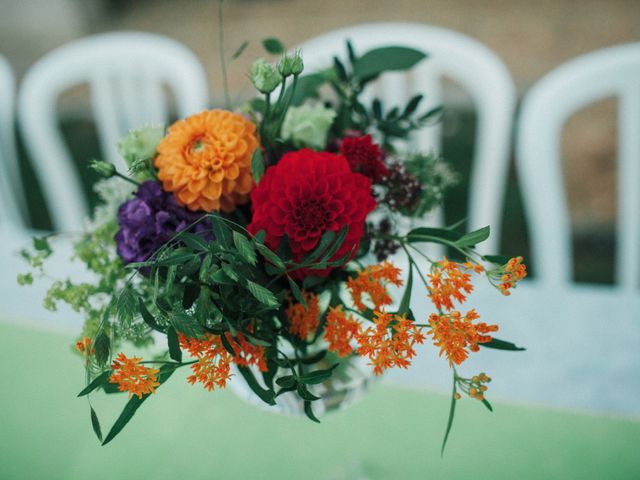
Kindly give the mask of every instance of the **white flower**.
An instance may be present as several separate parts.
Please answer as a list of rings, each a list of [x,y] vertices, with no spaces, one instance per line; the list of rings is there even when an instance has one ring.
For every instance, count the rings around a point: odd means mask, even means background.
[[[335,111],[320,104],[314,106],[306,105],[289,108],[282,126],[282,136],[285,141],[290,141],[296,148],[307,147],[317,150],[321,150],[326,147],[327,135],[330,128],[336,115]]]

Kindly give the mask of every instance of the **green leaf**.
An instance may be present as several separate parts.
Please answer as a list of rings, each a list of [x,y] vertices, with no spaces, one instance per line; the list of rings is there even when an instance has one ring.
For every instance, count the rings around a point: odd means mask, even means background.
[[[330,378],[334,369],[338,367],[339,363],[337,363],[328,369],[317,370],[304,375],[298,377],[299,382],[305,384],[318,384],[323,382]]]
[[[493,412],[493,409],[491,405],[488,400],[487,400],[483,398],[482,402],[489,411]]]
[[[256,283],[246,279],[246,287],[249,291],[259,302],[268,307],[275,308],[280,304],[275,296],[271,291],[264,287]]]
[[[261,255],[277,269],[280,271],[284,271],[286,267],[284,263],[279,256],[262,243],[254,242],[254,245]]]
[[[100,442],[103,440],[102,435],[101,428],[97,415],[92,406],[90,406],[90,412],[92,427],[96,435]]]
[[[84,396],[90,393],[94,390],[109,382],[109,379],[111,374],[111,370],[103,372],[99,375],[76,396],[80,397]]]
[[[263,40],[262,43],[263,46],[268,53],[276,55],[281,54],[285,52],[285,48],[281,41],[274,37],[270,37]]]
[[[194,303],[198,297],[200,293],[200,288],[199,284],[195,283],[189,283],[185,285],[183,293],[182,306],[186,310],[192,307]]]
[[[369,80],[374,78],[386,71],[398,71],[410,69],[422,60],[428,56],[426,54],[418,50],[406,47],[392,46],[374,49],[369,51],[355,61],[354,66],[354,74],[361,82]]]
[[[195,318],[185,313],[174,313],[169,317],[172,325],[176,331],[181,333],[190,338],[201,338],[203,335],[203,330],[201,326]]]
[[[492,340],[488,342],[482,343],[477,344],[483,347],[501,350],[516,351],[524,351],[527,349],[520,347],[516,346],[515,344],[510,342],[501,340],[496,338],[492,338]]]
[[[405,108],[401,116],[404,118],[408,117],[415,112],[415,111],[424,97],[423,95],[419,94],[420,95],[416,95],[410,99]]]
[[[428,111],[424,114],[418,118],[418,120],[421,124],[425,124],[428,120],[434,119],[440,115],[443,111],[443,107],[442,106],[438,106]]]
[[[129,400],[118,418],[112,427],[107,436],[102,443],[103,447],[105,445],[115,438],[131,419],[137,410],[142,404],[151,394],[147,394],[139,398],[136,396],[132,396]],[[160,384],[164,383],[173,373],[177,367],[177,364],[166,364],[161,367],[157,378]]]
[[[303,260],[304,263],[311,263],[315,261],[322,256],[322,255],[333,241],[335,237],[335,232],[331,230],[327,230],[322,236],[320,240],[312,252],[309,253]]]
[[[511,257],[503,255],[486,255],[485,254],[484,259],[497,265],[498,265],[502,266],[507,264],[511,258]]]
[[[238,369],[245,380],[247,384],[258,397],[266,403],[270,405],[275,405],[275,393],[273,390],[264,388],[258,383],[250,369],[246,367],[242,367],[238,366]]]
[[[180,348],[177,332],[174,327],[169,327],[167,331],[167,337],[169,353],[171,359],[179,363],[182,362],[182,352]]]
[[[291,277],[287,276],[287,279],[289,283],[289,286],[293,295],[297,302],[301,304],[306,308],[307,308],[307,302],[305,298],[297,284]]]
[[[486,240],[490,235],[490,226],[484,227],[464,235],[458,240],[455,243],[458,248],[462,248],[471,247],[476,245]]]
[[[233,231],[233,240],[236,247],[240,255],[248,262],[252,265],[256,265],[257,259],[253,244],[246,237],[237,231]]]
[[[254,150],[251,161],[251,169],[253,176],[254,182],[258,185],[263,176],[265,171],[265,164],[262,153],[259,147]]]
[[[103,366],[107,363],[109,359],[110,351],[111,344],[109,336],[104,333],[104,331],[101,331],[96,338],[94,343],[95,357],[96,361],[99,366]]]
[[[334,55],[333,60],[334,68],[336,72],[336,74],[339,80],[343,82],[347,82],[348,80],[348,76],[345,68],[341,61],[336,57]]]
[[[399,306],[398,313],[399,315],[403,315],[408,313],[410,308],[410,303],[412,291],[413,277],[413,263],[409,261],[409,270],[407,279],[407,283]]]
[[[205,239],[201,236],[196,234],[185,232],[181,232],[179,235],[179,239],[186,245],[191,248],[197,251],[207,251],[209,247]]]
[[[298,384],[297,387],[297,391],[300,397],[304,399],[306,401],[312,401],[319,400],[321,397],[316,396],[310,392],[304,384]]]
[[[33,247],[36,251],[40,251],[46,253],[44,254],[49,255],[53,252],[49,244],[47,236],[42,237],[33,237],[32,241],[33,243]]]
[[[321,361],[327,355],[328,351],[324,349],[315,354],[307,357],[303,358],[300,359],[300,363],[307,365],[312,365],[317,363]]]
[[[289,388],[293,386],[297,385],[297,383],[296,378],[292,375],[288,375],[280,377],[275,381],[278,386],[285,388]]]
[[[138,311],[138,307],[135,294],[131,286],[127,284],[120,292],[117,297],[115,305],[117,318],[124,325],[130,324],[134,317]]]
[[[455,397],[456,393],[456,379],[454,374],[453,386],[453,390],[451,400],[449,415],[446,429],[441,449],[441,456],[443,456],[445,448],[452,426],[455,413],[456,403],[457,401]]]
[[[145,323],[154,330],[164,333],[164,329],[158,324],[153,316],[149,311],[141,298],[138,298],[138,307],[141,315]]]
[[[231,57],[232,60],[234,60],[240,57],[240,56],[244,51],[249,44],[249,42],[245,40],[233,54]]]
[[[406,238],[409,243],[418,243],[423,242],[438,243],[448,245],[455,242],[461,238],[464,235],[448,229],[439,228],[421,227],[411,230],[406,236]]]
[[[211,214],[210,216],[212,224],[212,228],[216,242],[223,247],[231,247],[231,237],[229,232],[229,228],[221,217],[217,214]]]
[[[344,225],[338,232],[334,241],[329,248],[325,251],[320,260],[321,261],[329,261],[336,253],[341,247],[348,233],[348,229],[349,229],[348,225]]]
[[[317,423],[321,423],[318,419],[314,414],[312,408],[311,401],[306,400],[304,403],[304,410],[307,417],[313,421]]]
[[[382,104],[380,100],[381,99],[375,98],[372,103],[372,109],[374,116],[377,120],[381,120],[382,118]]]
[[[181,250],[177,250],[171,253],[167,256],[161,259],[156,261],[146,262],[140,262],[143,264],[150,264],[158,266],[162,266],[181,265],[186,263],[192,259],[196,255],[190,251]]]

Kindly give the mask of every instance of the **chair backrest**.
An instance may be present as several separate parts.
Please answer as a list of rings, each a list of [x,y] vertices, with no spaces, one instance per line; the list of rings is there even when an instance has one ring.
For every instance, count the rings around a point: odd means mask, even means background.
[[[473,229],[488,225],[493,228],[492,238],[482,246],[487,251],[496,252],[498,246],[503,199],[508,169],[512,120],[516,99],[515,87],[508,71],[500,59],[488,48],[472,38],[444,28],[412,23],[393,23],[389,22],[358,25],[325,33],[301,44],[307,72],[330,66],[333,56],[345,57],[346,41],[350,40],[357,52],[362,53],[373,48],[392,45],[416,48],[428,54],[430,59],[421,63],[411,73],[389,73],[382,76],[373,88],[374,95],[388,105],[398,105],[417,93],[425,93],[425,108],[441,105],[441,87],[441,77],[448,77],[466,89],[475,103],[478,121],[469,200],[469,228]],[[441,128],[437,125],[422,130],[413,140],[412,146],[423,151],[440,152]]]
[[[86,201],[82,193],[80,181],[60,133],[57,118],[56,101],[62,92],[82,84],[89,84],[92,107],[104,158],[120,167],[123,163],[116,151],[117,140],[131,129],[150,124],[162,124],[168,121],[168,104],[163,87],[167,86],[174,96],[178,115],[185,116],[206,109],[209,101],[206,75],[196,56],[182,44],[163,36],[139,32],[117,32],[97,35],[78,40],[51,52],[37,62],[28,72],[23,81],[19,97],[19,115],[23,137],[42,185],[55,228],[63,230],[78,228],[86,214]]]
[[[542,282],[553,285],[570,284],[573,268],[570,216],[563,185],[561,147],[563,125],[570,116],[588,105],[606,97],[615,96],[618,101],[618,202],[616,265],[616,280],[620,287],[635,291],[640,285],[640,164],[640,42],[600,50],[574,59],[551,71],[532,88],[523,101],[517,139],[517,168],[530,229],[534,267]]]
[[[0,203],[0,229],[21,228],[25,227],[26,213],[26,206],[19,168],[15,140],[15,79],[9,64],[4,57],[0,56]]]

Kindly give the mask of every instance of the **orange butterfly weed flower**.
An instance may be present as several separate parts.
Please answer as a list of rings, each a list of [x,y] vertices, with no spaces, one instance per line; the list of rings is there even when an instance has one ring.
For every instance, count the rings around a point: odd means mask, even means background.
[[[354,304],[358,310],[363,311],[367,309],[363,302],[363,295],[367,294],[373,303],[376,310],[391,304],[393,301],[386,288],[386,284],[389,283],[399,287],[403,285],[402,279],[400,278],[401,270],[388,261],[371,266],[369,266],[359,271],[357,277],[351,278],[347,281],[347,287],[350,291]]]
[[[82,354],[85,356],[87,356],[95,351],[91,348],[91,338],[89,337],[84,337],[75,344],[76,349]]]
[[[206,390],[213,391],[216,387],[225,388],[227,383],[231,377],[230,368],[230,364],[233,358],[226,350],[223,346],[219,337],[212,334],[206,334],[204,339],[187,338],[184,334],[179,334],[179,343],[181,348],[188,351],[191,356],[198,359],[197,363],[191,365],[192,374],[186,380],[193,385],[197,382],[201,383]]]
[[[319,296],[303,291],[302,293],[308,306],[300,303],[291,303],[285,312],[286,316],[290,323],[289,332],[297,336],[302,340],[306,340],[310,334],[315,333],[319,324],[320,317]]]
[[[411,365],[411,360],[416,354],[413,347],[424,342],[426,338],[422,331],[422,327],[416,326],[414,322],[404,316],[390,314],[383,311],[375,311],[374,325],[366,328],[356,335],[356,339],[359,345],[357,351],[359,355],[368,357],[374,368],[374,374],[379,375],[386,369],[394,367],[406,368]]]
[[[486,333],[498,331],[498,326],[482,322],[476,324],[472,323],[480,317],[475,310],[471,308],[464,317],[458,310],[452,310],[445,314],[431,314],[429,318],[430,329],[426,332],[433,337],[434,345],[440,348],[440,357],[445,353],[449,361],[459,365],[468,358],[468,350],[475,352],[479,350],[478,344],[491,341],[492,337]]]
[[[233,210],[237,204],[245,203],[253,186],[251,167],[252,154],[258,145],[255,125],[241,115],[227,111],[216,109],[201,112],[176,122],[168,129],[168,133],[158,145],[155,165],[158,170],[158,177],[165,191],[173,192],[179,203],[194,211],[203,210],[207,212],[221,210],[228,212]]]
[[[119,391],[129,391],[129,397],[135,395],[141,399],[143,395],[155,393],[156,389],[160,384],[157,380],[158,369],[148,368],[139,364],[143,359],[137,357],[128,358],[125,354],[121,352],[112,363],[111,367],[113,371],[110,377],[110,383],[117,383]]]
[[[438,310],[445,309],[450,310],[454,308],[454,300],[460,303],[466,301],[466,294],[473,292],[473,286],[471,282],[471,274],[465,272],[464,270],[476,269],[474,265],[469,262],[462,264],[450,262],[445,256],[442,261],[433,264],[431,274],[428,275],[429,291],[429,296]]]
[[[347,315],[342,309],[340,305],[335,307],[331,307],[327,313],[324,336],[325,341],[328,343],[328,350],[334,352],[340,357],[345,357],[353,353],[354,349],[350,342],[359,333],[359,323],[351,315]]]
[[[265,356],[265,347],[254,345],[248,342],[242,332],[238,332],[235,338],[231,333],[227,332],[225,334],[225,338],[235,353],[233,360],[237,365],[245,367],[253,365],[257,367],[262,372],[266,372],[268,369]]]
[[[519,256],[518,257],[512,258],[502,267],[501,272],[499,289],[503,295],[508,296],[510,295],[510,289],[515,287],[518,282],[527,276],[526,265],[523,264],[523,257]]]

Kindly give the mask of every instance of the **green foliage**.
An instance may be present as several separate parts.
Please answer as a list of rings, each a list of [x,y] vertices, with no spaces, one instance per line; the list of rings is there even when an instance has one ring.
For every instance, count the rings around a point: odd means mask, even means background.
[[[285,47],[281,41],[274,37],[265,38],[262,42],[264,49],[269,53],[275,55],[281,54],[285,52]]]
[[[416,209],[410,212],[402,211],[406,215],[421,218],[427,213],[437,206],[441,205],[449,188],[457,184],[458,180],[458,176],[453,172],[448,163],[441,158],[430,154],[413,154],[404,159],[404,164],[408,172],[412,174],[419,180],[421,187],[421,192],[420,201]]]

